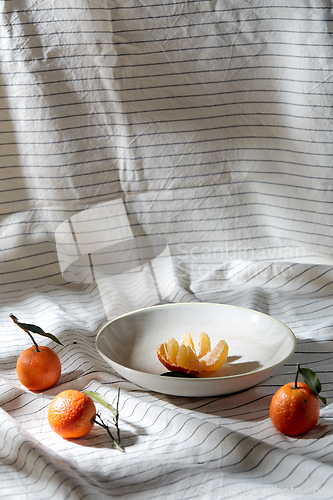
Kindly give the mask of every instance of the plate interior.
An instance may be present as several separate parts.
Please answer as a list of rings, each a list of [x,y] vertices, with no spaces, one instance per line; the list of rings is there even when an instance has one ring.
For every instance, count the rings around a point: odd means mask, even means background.
[[[212,349],[220,339],[226,340],[229,346],[229,355],[226,363],[219,370],[202,375],[201,378],[228,377],[235,377],[250,373],[268,369],[283,362],[293,351],[295,347],[295,339],[290,329],[285,325],[272,317],[252,310],[217,304],[187,303],[152,307],[124,315],[110,322],[100,330],[97,340],[97,348],[102,355],[113,363],[129,369],[149,374],[158,375],[167,371],[158,360],[156,352],[158,345],[173,336],[178,342],[186,332],[190,332],[196,346],[201,332],[206,332],[211,339]]]

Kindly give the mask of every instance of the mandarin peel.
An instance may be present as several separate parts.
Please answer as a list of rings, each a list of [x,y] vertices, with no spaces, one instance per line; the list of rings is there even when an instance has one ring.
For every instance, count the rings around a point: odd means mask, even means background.
[[[215,371],[221,367],[227,359],[228,355],[228,345],[225,340],[220,340],[213,350],[211,344],[209,336],[203,332],[200,335],[198,345],[198,351],[196,351],[192,337],[190,333],[186,333],[182,338],[179,345],[176,339],[172,338],[159,345],[157,349],[157,355],[160,362],[170,371],[174,371],[183,372],[194,376],[204,372],[210,372]]]

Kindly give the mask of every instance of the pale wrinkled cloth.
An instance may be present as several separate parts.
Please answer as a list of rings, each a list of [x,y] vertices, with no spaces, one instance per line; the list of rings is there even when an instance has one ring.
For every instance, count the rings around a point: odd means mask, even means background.
[[[141,2],[73,1],[44,2],[1,0],[1,56],[0,151],[1,199],[0,253],[2,333],[0,355],[1,404],[0,415],[1,499],[122,499],[333,498],[332,379],[333,340],[332,199],[332,78],[333,62],[331,2],[321,0],[287,3],[240,1]],[[270,379],[241,393],[211,398],[184,398],[151,393],[121,378],[107,366],[95,349],[96,334],[104,323],[120,314],[153,304],[186,301],[215,302],[247,307],[272,315],[287,324],[297,336],[297,351]],[[49,402],[65,387],[97,391],[112,403],[121,387],[120,410],[124,455],[115,450],[102,428],[95,427],[85,439],[64,441],[49,428],[47,417]],[[280,385],[293,379],[297,362],[318,372],[328,404],[322,405],[319,425],[304,437],[292,438],[280,434],[271,424],[268,411],[271,397]],[[10,313],[57,336],[64,346],[49,343],[60,356],[63,370],[59,384],[44,393],[31,393],[18,383],[15,367],[17,357],[30,340],[9,318]],[[106,419],[107,409],[98,408]]]

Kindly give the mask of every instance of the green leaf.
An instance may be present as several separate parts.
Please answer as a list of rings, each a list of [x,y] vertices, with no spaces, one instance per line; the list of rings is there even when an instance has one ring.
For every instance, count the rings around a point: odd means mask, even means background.
[[[41,328],[35,325],[17,322],[16,324],[23,329],[31,332],[36,333],[44,337],[46,337],[61,345],[63,345],[57,338],[57,337],[50,333],[48,333],[44,332]]]
[[[304,381],[308,386],[318,397],[323,403],[324,404],[326,404],[326,398],[320,396],[319,394],[322,390],[322,386],[320,381],[316,373],[312,370],[308,368],[301,368],[298,364],[298,369],[303,378]]]
[[[57,337],[52,334],[48,333],[46,333],[39,327],[35,325],[30,324],[20,323],[16,317],[12,314],[8,315],[10,316],[14,323],[22,329],[27,333],[28,333],[31,338],[37,349],[38,351],[38,346],[34,339],[33,338],[30,332],[36,333],[43,336],[48,338],[61,345],[63,345],[57,338]]]
[[[173,371],[169,371],[171,372],[167,372],[160,375],[163,376],[170,377],[183,378],[196,378],[196,376],[194,375],[183,372]]]
[[[317,394],[319,394],[320,393],[322,388],[321,383],[318,377],[315,372],[308,368],[303,368],[299,366],[299,370],[303,378],[305,383]]]
[[[118,413],[116,409],[110,404],[109,404],[105,398],[98,393],[93,391],[85,390],[81,392],[83,392],[84,393],[94,401],[102,405],[108,409],[116,416],[118,415]]]

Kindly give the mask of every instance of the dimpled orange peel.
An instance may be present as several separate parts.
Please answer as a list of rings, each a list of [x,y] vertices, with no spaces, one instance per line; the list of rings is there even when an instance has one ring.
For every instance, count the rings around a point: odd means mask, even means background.
[[[186,333],[182,338],[180,344],[173,337],[157,347],[157,355],[160,362],[170,371],[175,371],[187,373],[194,376],[203,372],[214,371],[220,368],[225,362],[228,356],[228,345],[226,341],[220,340],[217,344],[214,349],[211,349],[211,344],[209,336],[203,332],[199,336],[198,350],[196,351],[192,337],[190,333]]]

